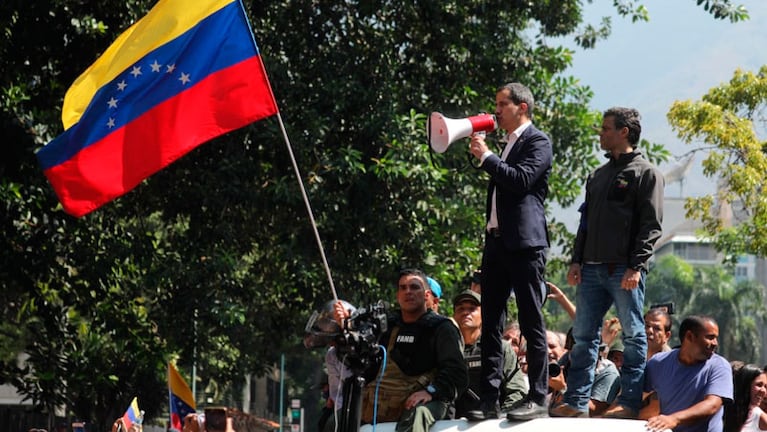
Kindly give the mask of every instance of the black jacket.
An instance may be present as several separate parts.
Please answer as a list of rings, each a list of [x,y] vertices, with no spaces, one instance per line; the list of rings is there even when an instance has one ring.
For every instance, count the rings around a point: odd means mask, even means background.
[[[633,152],[622,154],[617,160],[608,155],[611,159],[592,173],[587,181],[584,220],[580,225],[576,237],[572,258],[572,263],[604,263],[623,264],[632,269],[648,271],[647,263],[653,253],[654,244],[661,236],[662,211],[664,195],[664,180],[660,171],[646,160],[638,150]]]
[[[388,330],[380,337],[379,344],[384,347],[388,346],[394,327],[398,328],[394,345],[388,355],[388,361],[394,361],[404,374],[412,376],[421,375],[435,369],[437,374],[431,383],[437,391],[431,396],[436,400],[451,402],[460,394],[464,392],[468,385],[468,374],[463,355],[463,345],[461,336],[455,324],[447,318],[429,310],[414,323],[404,323],[399,312],[389,315]]]

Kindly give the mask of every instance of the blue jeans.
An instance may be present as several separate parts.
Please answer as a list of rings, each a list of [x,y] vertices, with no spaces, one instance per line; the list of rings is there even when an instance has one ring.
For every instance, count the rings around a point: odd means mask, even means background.
[[[624,361],[621,371],[621,390],[618,400],[618,404],[638,412],[641,402],[647,347],[647,340],[644,326],[643,311],[645,288],[645,272],[642,271],[638,287],[631,290],[623,290],[620,285],[627,267],[623,265],[603,264],[584,264],[581,269],[581,284],[577,287],[576,300],[576,314],[573,332],[575,343],[570,354],[570,362],[567,379],[567,390],[564,396],[564,403],[583,412],[587,412],[594,376],[602,325],[605,314],[614,302],[621,325],[624,348]]]

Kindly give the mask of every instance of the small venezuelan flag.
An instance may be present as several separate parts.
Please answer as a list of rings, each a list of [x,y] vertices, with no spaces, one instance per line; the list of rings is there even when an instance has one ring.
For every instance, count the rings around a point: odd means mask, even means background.
[[[196,412],[196,404],[192,392],[174,365],[170,362],[168,365],[168,378],[171,427],[181,431],[183,427],[183,421],[187,414]]]
[[[130,431],[133,424],[138,422],[141,416],[136,396],[134,397],[131,403],[122,417],[123,423],[125,425],[126,431]]]

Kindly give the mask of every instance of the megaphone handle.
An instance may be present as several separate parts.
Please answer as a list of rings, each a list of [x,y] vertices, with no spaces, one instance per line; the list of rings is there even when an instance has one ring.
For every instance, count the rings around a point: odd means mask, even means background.
[[[467,154],[467,158],[470,166],[475,169],[477,170],[481,168],[481,162],[477,161],[477,160],[470,152],[468,153]]]
[[[477,162],[475,165],[475,162],[476,158],[469,152],[467,155],[468,157],[469,163],[471,167],[478,170],[481,166],[481,162]],[[474,133],[474,135],[485,137],[486,137],[487,133],[483,131],[479,131],[479,132]]]
[[[467,156],[468,161],[470,166],[475,169],[480,169],[481,165],[480,163],[477,163],[476,166],[474,161],[476,160],[471,153],[468,153]]]

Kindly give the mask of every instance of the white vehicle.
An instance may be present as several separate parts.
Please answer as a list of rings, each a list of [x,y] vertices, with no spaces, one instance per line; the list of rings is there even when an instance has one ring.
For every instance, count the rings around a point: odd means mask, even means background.
[[[505,419],[489,420],[478,422],[470,422],[464,419],[456,420],[440,420],[430,427],[430,432],[492,432],[497,431],[520,432],[545,432],[556,431],[579,432],[647,432],[645,420],[631,420],[596,418],[541,418],[528,421],[512,422]],[[360,428],[360,432],[394,432],[396,423],[390,422],[374,425],[364,425]]]

